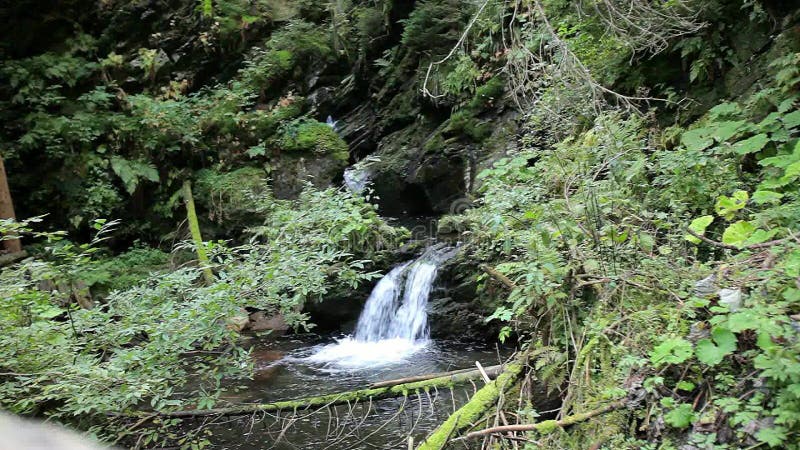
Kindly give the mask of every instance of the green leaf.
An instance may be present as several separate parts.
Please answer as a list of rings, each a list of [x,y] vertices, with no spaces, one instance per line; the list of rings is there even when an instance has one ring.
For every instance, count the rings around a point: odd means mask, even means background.
[[[788,437],[785,431],[782,427],[773,427],[769,428],[763,428],[759,430],[755,435],[756,439],[762,442],[767,443],[771,447],[776,447],[781,446],[786,443]]]
[[[736,346],[737,342],[736,337],[730,330],[720,327],[715,327],[711,333],[711,339],[702,339],[698,341],[695,351],[698,360],[710,366],[714,366],[720,363],[724,357],[732,353],[736,350]]]
[[[785,113],[790,110],[794,109],[795,98],[789,98],[784,100],[779,104],[777,112],[781,113]]]
[[[800,158],[792,154],[786,155],[780,155],[762,159],[758,163],[764,167],[771,167],[784,168],[799,160]]]
[[[694,151],[700,151],[709,148],[714,142],[710,134],[715,130],[708,128],[699,128],[697,129],[689,130],[682,135],[681,140],[682,144],[686,147],[687,150]]]
[[[259,144],[249,148],[245,153],[250,157],[252,158],[260,156],[264,156],[266,153],[266,148],[263,142],[259,143]]]
[[[663,364],[680,364],[690,358],[692,354],[692,344],[683,338],[671,338],[664,341],[653,349],[650,355],[650,360],[655,366],[659,366]]]
[[[781,181],[792,181],[800,175],[800,161],[796,161],[785,168],[784,174]]]
[[[785,115],[782,120],[783,120],[785,126],[790,129],[800,126],[800,109],[791,113]]]
[[[675,428],[686,428],[694,421],[696,416],[693,410],[692,404],[687,403],[683,403],[665,415],[664,418],[665,422]]]
[[[724,196],[720,196],[717,200],[715,207],[715,211],[721,216],[730,221],[734,216],[736,211],[742,210],[746,204],[749,198],[749,195],[746,191],[738,190],[730,197]]]
[[[723,243],[738,247],[742,247],[747,239],[753,234],[756,229],[753,225],[745,221],[739,221],[727,227],[723,234],[722,239]]]
[[[709,118],[713,120],[726,117],[739,115],[741,112],[741,108],[738,103],[732,102],[724,102],[714,107],[709,110]]]
[[[688,228],[692,231],[700,235],[704,235],[706,228],[713,222],[714,218],[712,215],[705,215],[707,216],[702,216],[695,219],[689,224]],[[699,239],[689,234],[686,234],[685,237],[686,240],[695,244],[701,243]]]
[[[758,316],[753,312],[749,310],[743,310],[734,313],[729,316],[727,324],[728,328],[733,332],[739,332],[751,329],[756,329],[758,326]]]
[[[682,380],[676,384],[676,388],[683,391],[690,392],[694,390],[696,386],[694,383],[688,381]]]
[[[784,257],[778,265],[779,268],[786,272],[787,275],[791,277],[800,277],[800,250],[795,250],[790,253]]]
[[[767,135],[763,133],[756,135],[742,141],[737,142],[733,147],[735,152],[738,154],[743,155],[751,153],[756,153],[762,150],[766,145],[770,141]]]
[[[713,131],[712,136],[717,142],[721,142],[726,141],[739,133],[743,130],[746,123],[745,121],[725,121],[718,123],[718,127]]]
[[[779,203],[782,198],[783,198],[784,194],[778,193],[773,191],[765,190],[758,190],[753,193],[752,197],[752,201],[756,204],[760,205],[768,203]]]
[[[759,244],[771,240],[778,233],[779,229],[773,229],[768,231],[761,229],[756,229],[750,237],[745,241],[743,245],[746,246],[755,244]]]

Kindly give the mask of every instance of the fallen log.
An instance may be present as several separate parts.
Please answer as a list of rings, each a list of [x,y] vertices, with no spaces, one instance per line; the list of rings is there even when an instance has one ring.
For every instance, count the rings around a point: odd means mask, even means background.
[[[458,374],[463,374],[475,372],[475,375],[481,375],[478,369],[467,368],[446,372],[442,372],[408,377],[384,381],[373,383],[368,387],[373,388],[391,386],[419,381],[423,381],[444,376],[450,376]],[[502,366],[500,365],[495,365],[484,369],[489,376],[495,377],[500,373]]]
[[[199,410],[185,410],[158,412],[156,416],[161,417],[183,418],[215,416],[236,416],[247,415],[259,412],[270,412],[284,410],[298,410],[316,407],[328,407],[360,401],[371,401],[417,394],[427,392],[431,389],[449,389],[456,385],[466,383],[482,376],[479,370],[458,371],[433,378],[417,381],[400,383],[392,385],[337,393],[305,398],[267,403],[243,404],[230,407]],[[151,411],[145,411],[122,415],[128,417],[144,417],[155,414]]]
[[[521,424],[492,427],[468,433],[462,439],[468,439],[485,436],[485,435],[511,432],[521,432],[534,431],[545,434],[553,431],[558,428],[562,428],[582,422],[599,415],[621,408],[626,403],[623,401],[617,401],[597,409],[568,416],[560,420],[548,420],[533,424]]]
[[[468,402],[451,415],[418,446],[416,450],[440,450],[444,448],[452,435],[470,426],[481,418],[487,410],[495,404],[503,393],[513,385],[522,372],[526,364],[527,352],[518,357],[504,368],[503,372],[493,381],[487,384],[479,390],[475,394]]]

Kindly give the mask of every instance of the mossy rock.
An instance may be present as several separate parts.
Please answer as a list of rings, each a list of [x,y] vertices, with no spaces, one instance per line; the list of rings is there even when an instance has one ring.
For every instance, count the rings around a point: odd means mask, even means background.
[[[278,140],[277,144],[282,151],[299,153],[308,152],[323,155],[331,155],[336,159],[342,161],[347,161],[349,157],[348,146],[346,142],[339,136],[333,128],[326,124],[321,122],[308,120],[287,126]]]

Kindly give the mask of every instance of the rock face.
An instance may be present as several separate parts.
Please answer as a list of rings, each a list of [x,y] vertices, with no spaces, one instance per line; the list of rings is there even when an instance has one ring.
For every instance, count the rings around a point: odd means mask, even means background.
[[[326,188],[339,178],[347,163],[334,155],[321,155],[305,156],[283,155],[270,162],[270,173],[274,195],[278,198],[287,199],[296,198],[302,190],[305,183],[309,182],[319,188]]]
[[[489,339],[496,337],[497,330],[495,326],[485,323],[484,318],[490,315],[494,308],[480,296],[476,279],[479,274],[477,267],[469,261],[465,252],[461,251],[453,258],[442,264],[439,268],[439,273],[435,289],[432,293],[429,301],[428,316],[432,336],[440,338],[461,337],[468,336],[477,338],[482,337]]]

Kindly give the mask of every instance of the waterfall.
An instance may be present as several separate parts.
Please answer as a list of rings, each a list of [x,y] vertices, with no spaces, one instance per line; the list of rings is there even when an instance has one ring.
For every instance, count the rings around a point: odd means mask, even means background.
[[[430,247],[419,259],[398,265],[379,281],[371,293],[359,318],[354,335],[339,340],[335,343],[320,347],[308,360],[312,362],[323,363],[346,367],[370,367],[399,361],[427,346],[429,342],[429,329],[427,321],[427,308],[428,298],[437,274],[438,265],[453,254],[453,248]]]
[[[396,267],[379,282],[373,290],[360,316],[354,339],[361,342],[375,342],[387,339],[401,339],[409,341],[420,341],[428,339],[427,314],[426,310],[428,297],[436,275],[437,267],[434,263],[421,259],[411,263],[406,263]]]
[[[370,181],[370,172],[367,167],[362,167],[358,165],[354,165],[345,169],[343,175],[345,187],[354,194],[362,194]]]

